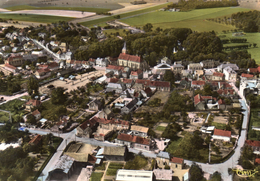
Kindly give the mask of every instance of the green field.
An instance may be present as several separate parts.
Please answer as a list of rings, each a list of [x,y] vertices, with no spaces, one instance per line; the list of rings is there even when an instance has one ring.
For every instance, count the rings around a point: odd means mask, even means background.
[[[134,16],[140,14],[152,12],[167,6],[168,4],[172,4],[171,3],[167,3],[167,4],[160,5],[144,9],[131,12],[127,13],[120,14],[120,17],[123,18]],[[95,20],[79,23],[82,24],[83,26],[87,26],[90,27],[95,25],[99,25],[103,23],[109,21],[114,20],[116,19],[113,16],[107,17]]]
[[[27,5],[22,5],[20,6],[12,6],[4,9],[6,9],[11,11],[26,10],[68,10],[81,11],[92,12],[96,12],[100,13],[103,12],[107,12],[111,10],[109,9],[99,8],[95,8],[79,7],[58,7],[52,6],[42,7],[38,7]]]
[[[27,14],[29,15],[21,14],[23,15],[15,14],[8,14],[0,13],[0,18],[7,20],[13,19],[11,20],[16,21],[27,21],[31,22],[46,23],[53,23],[61,21],[69,21],[73,19],[74,18],[63,17],[57,16],[41,15],[37,15]]]
[[[163,132],[166,128],[167,127],[159,126],[155,129],[158,131],[162,131]]]
[[[132,26],[138,26],[136,27],[142,26],[147,23],[152,23],[155,28],[158,27],[165,29],[166,28],[190,28],[196,31],[209,31],[213,30],[215,31],[230,30],[235,28],[233,26],[221,24],[213,22],[206,21],[206,19],[219,17],[228,16],[234,13],[242,11],[248,11],[251,9],[239,8],[226,7],[222,8],[218,8],[200,9],[194,10],[187,12],[178,12],[158,11],[149,13],[129,18],[122,19],[121,21]]]
[[[215,129],[220,129],[225,130],[226,129],[226,125],[221,123],[212,122],[211,126],[215,126],[217,128]]]
[[[254,49],[252,45],[252,47],[247,49],[247,51],[251,54],[251,58],[255,59],[256,63],[259,64],[260,64],[260,34],[258,33],[247,33],[243,36],[239,37],[236,37],[232,36],[232,33],[225,33],[227,34],[222,33],[217,35],[221,36],[225,35],[226,36],[225,39],[228,38],[246,38],[248,43],[230,43],[222,45],[224,46],[241,45],[244,44],[251,44],[256,43],[257,45],[256,49],[255,47]]]

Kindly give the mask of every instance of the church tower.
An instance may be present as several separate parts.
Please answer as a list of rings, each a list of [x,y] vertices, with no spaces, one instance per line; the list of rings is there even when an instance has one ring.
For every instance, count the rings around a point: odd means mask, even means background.
[[[125,54],[126,54],[126,42],[124,42],[124,46],[122,50],[122,53]]]

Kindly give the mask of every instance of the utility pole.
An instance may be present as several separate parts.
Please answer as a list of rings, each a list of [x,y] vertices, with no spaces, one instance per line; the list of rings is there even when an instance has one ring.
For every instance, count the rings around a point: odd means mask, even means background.
[[[211,143],[209,143],[209,164],[210,162],[210,149]]]

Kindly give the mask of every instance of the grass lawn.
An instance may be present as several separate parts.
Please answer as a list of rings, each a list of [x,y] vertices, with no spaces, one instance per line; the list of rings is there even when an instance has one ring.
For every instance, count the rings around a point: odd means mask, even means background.
[[[47,100],[49,101],[46,101],[42,103],[42,106],[41,110],[42,108],[41,115],[42,117],[48,120],[57,121],[61,115],[66,115],[67,112],[66,111],[65,113],[66,109],[64,105],[55,105],[51,103],[51,100]]]
[[[158,11],[145,14],[129,18],[122,19],[121,21],[132,26],[138,26],[136,27],[142,26],[147,23],[153,23],[154,28],[159,27],[164,29],[167,28],[190,28],[196,31],[211,31],[213,30],[218,32],[219,31],[225,30],[236,29],[232,26],[226,25],[213,22],[206,21],[206,19],[219,17],[228,16],[234,13],[242,11],[248,11],[251,9],[227,7],[222,8],[216,8],[200,9],[194,10],[187,12],[176,12]]]
[[[162,8],[167,6],[167,5],[172,3],[168,3],[166,4],[160,5],[144,9],[131,12],[120,14],[120,18],[124,18],[137,15],[140,14],[147,13],[153,11],[155,11]],[[79,23],[83,25],[83,26],[87,26],[90,27],[96,25],[100,25],[100,24],[104,25],[103,23],[108,21],[115,20],[114,16],[111,16],[107,17],[95,20]]]
[[[111,176],[115,176],[117,172],[118,169],[122,169],[124,165],[123,163],[110,163],[107,170],[106,175]]]
[[[107,163],[101,163],[103,164],[95,168],[97,170],[105,170],[106,166]]]
[[[166,128],[167,127],[159,126],[155,129],[158,131],[162,131],[163,132]]]
[[[9,120],[9,114],[4,112],[0,112],[0,122],[8,122]]]
[[[247,33],[243,36],[239,37],[236,37],[232,36],[232,33],[225,33],[227,34],[221,33],[222,34],[217,34],[221,36],[225,35],[226,37],[223,39],[230,38],[246,38],[248,43],[241,43],[241,45],[244,44],[250,44],[257,43],[257,45],[255,49],[252,45],[250,49],[249,47],[247,50],[251,55],[254,60],[255,58],[256,63],[259,64],[260,64],[260,34],[258,33]],[[224,44],[224,46],[227,46],[238,45],[238,43],[227,43],[229,44]]]
[[[13,11],[24,10],[69,10],[78,11],[95,12],[107,12],[111,9],[98,8],[94,8],[80,7],[57,7],[51,6],[43,7],[39,7],[27,5],[22,5],[20,6],[13,6],[6,8],[5,9]]]
[[[179,138],[175,141],[171,141],[170,145],[168,145],[168,148],[167,146],[166,151],[172,154],[177,150],[180,143],[182,139],[183,138]]]
[[[100,181],[103,175],[103,172],[92,172],[90,179],[90,181]]]
[[[212,121],[211,126],[214,126],[218,129],[222,129],[223,131],[226,127],[226,124],[219,123],[213,122]]]
[[[9,111],[13,114],[16,113],[21,113],[24,111],[19,109],[21,109],[21,108],[25,103],[25,101],[21,101],[20,99],[17,99],[10,101],[4,104],[0,105],[0,109],[4,110]]]
[[[26,14],[28,15],[22,14],[23,15],[15,14],[8,14],[0,13],[0,18],[8,20],[11,19],[15,21],[27,21],[31,22],[46,23],[54,23],[60,21],[69,21],[73,19],[75,18],[64,17],[56,16],[42,15],[38,15]]]

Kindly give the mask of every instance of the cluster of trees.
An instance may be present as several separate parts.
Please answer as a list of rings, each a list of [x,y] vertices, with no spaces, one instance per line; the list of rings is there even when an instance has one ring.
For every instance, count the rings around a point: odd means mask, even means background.
[[[0,142],[9,143],[18,141],[18,138],[24,137],[23,136],[27,134],[24,132],[18,131],[17,127],[13,124],[12,124],[9,122],[7,122],[5,126],[0,127]]]
[[[256,108],[260,107],[260,95],[256,96],[252,94],[248,94],[246,97],[246,98],[250,103],[250,107],[252,108]]]
[[[21,82],[22,78],[21,75],[15,76],[14,76],[12,72],[10,75],[3,79],[0,79],[0,90],[1,94],[11,95],[13,93],[17,92],[21,90]]]
[[[171,123],[173,124],[169,124],[166,128],[161,136],[161,137],[170,139],[171,141],[179,139],[178,138],[177,133],[182,130],[181,126],[180,125],[176,123]]]
[[[250,146],[245,146],[241,148],[241,152],[242,152],[240,157],[239,160],[239,165],[240,165],[245,169],[253,169],[254,167],[255,166],[251,163],[254,157],[253,150]]]
[[[248,49],[249,47],[249,45],[235,45],[231,46],[227,46],[223,47],[223,50],[227,51],[236,49],[239,50]]]
[[[214,8],[219,7],[225,7],[234,6],[238,6],[238,2],[235,0],[227,1],[229,0],[221,1],[208,1],[192,0],[184,1],[186,0],[181,0],[176,4],[168,5],[168,9],[173,8],[178,8],[182,10],[180,11],[186,11],[194,9]]]
[[[245,38],[231,38],[229,39],[221,39],[221,42],[224,44],[231,43],[229,42],[234,43],[246,43],[247,41],[247,39]]]
[[[232,20],[234,20],[234,24],[237,28],[242,29],[246,32],[258,32],[259,30],[260,18],[260,11],[253,10],[255,11],[241,12],[235,13],[231,15]]]

